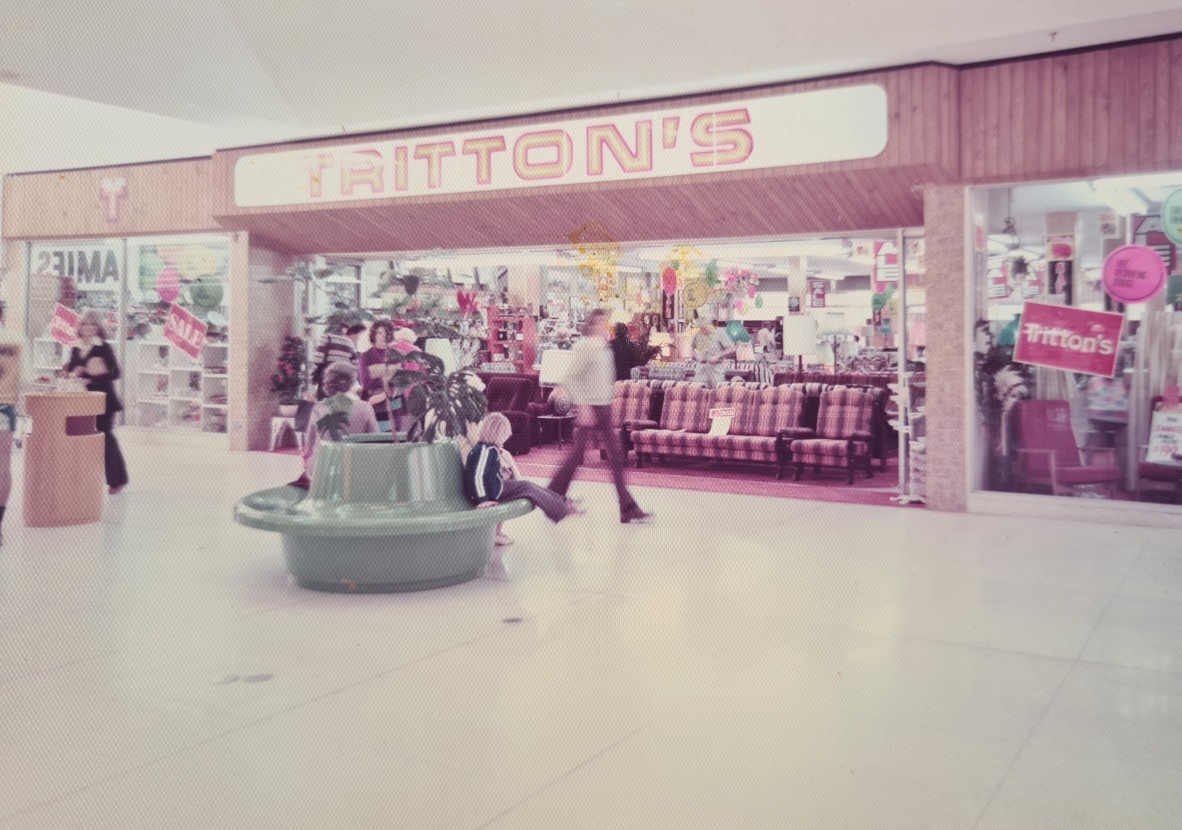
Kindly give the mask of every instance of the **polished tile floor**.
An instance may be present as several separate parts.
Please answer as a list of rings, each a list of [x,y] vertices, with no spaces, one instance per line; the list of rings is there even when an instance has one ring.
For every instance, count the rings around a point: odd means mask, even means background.
[[[125,428],[121,432],[133,479],[126,493],[108,500],[102,524],[62,529],[22,528],[18,482],[0,553],[0,829],[68,828],[545,828],[933,828],[1137,828],[1182,827],[1182,547],[1176,530],[999,518],[684,491],[637,490],[654,525],[619,526],[607,484],[575,483],[591,512],[553,527],[536,513],[508,525],[515,542],[480,580],[433,592],[379,596],[328,595],[297,589],[284,573],[278,538],[232,524],[229,510],[239,494],[294,478],[296,459],[271,453],[231,454],[218,436],[166,436]]]

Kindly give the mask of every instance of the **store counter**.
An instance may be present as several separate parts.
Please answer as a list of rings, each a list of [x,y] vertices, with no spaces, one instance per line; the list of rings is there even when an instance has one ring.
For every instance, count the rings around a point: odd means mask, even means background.
[[[26,396],[26,410],[31,419],[32,429],[25,442],[23,518],[26,525],[32,527],[47,527],[82,524],[99,521],[102,513],[104,484],[104,436],[97,431],[95,418],[105,411],[106,397],[102,392],[33,392]]]

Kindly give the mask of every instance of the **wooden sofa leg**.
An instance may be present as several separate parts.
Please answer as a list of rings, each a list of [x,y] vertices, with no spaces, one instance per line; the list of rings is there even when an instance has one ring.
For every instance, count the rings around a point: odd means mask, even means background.
[[[854,478],[854,467],[852,464],[847,467],[847,484],[852,485]]]
[[[803,468],[803,464],[799,462],[796,466],[794,476],[794,481],[800,481],[802,476]]]

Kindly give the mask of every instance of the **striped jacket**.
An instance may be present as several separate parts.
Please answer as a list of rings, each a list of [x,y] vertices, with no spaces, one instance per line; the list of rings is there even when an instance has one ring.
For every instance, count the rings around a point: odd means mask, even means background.
[[[474,445],[467,458],[464,470],[464,487],[466,496],[474,506],[486,501],[496,501],[500,496],[503,484],[501,470],[500,450],[493,444],[479,442]]]

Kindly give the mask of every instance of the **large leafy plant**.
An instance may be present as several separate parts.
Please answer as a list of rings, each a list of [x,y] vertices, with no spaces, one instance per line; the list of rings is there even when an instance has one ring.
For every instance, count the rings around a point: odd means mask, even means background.
[[[392,387],[404,395],[407,411],[413,420],[407,440],[430,442],[442,437],[465,438],[470,427],[484,417],[487,405],[482,383],[474,373],[465,368],[448,374],[442,360],[436,356],[418,350],[401,357],[405,362],[419,364],[419,369],[399,369],[393,374]]]

